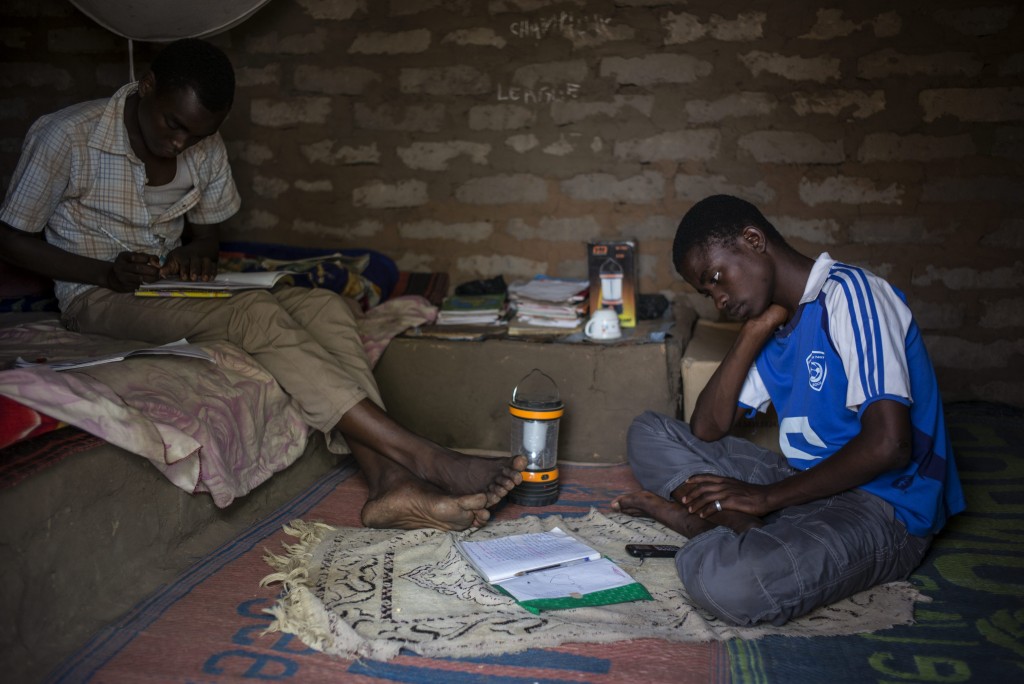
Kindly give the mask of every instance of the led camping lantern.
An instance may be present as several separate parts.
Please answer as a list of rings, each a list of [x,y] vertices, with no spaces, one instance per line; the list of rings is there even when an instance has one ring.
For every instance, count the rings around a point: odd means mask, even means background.
[[[511,502],[526,506],[543,506],[555,503],[559,495],[557,459],[557,448],[559,421],[565,410],[555,382],[547,375],[538,369],[534,369],[514,388],[509,409],[511,416],[511,438],[510,453],[527,457],[527,465],[522,473],[523,481],[508,495]]]
[[[614,309],[618,313],[622,312],[623,297],[622,292],[624,275],[622,266],[615,259],[609,258],[600,266],[599,275],[601,286],[601,294],[602,306]]]

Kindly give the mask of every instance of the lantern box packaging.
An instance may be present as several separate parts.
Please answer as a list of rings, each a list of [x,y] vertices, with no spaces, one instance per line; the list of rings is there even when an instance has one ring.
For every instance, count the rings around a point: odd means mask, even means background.
[[[635,240],[600,241],[588,243],[589,300],[591,313],[603,308],[613,309],[618,313],[621,327],[635,327],[637,323],[637,294],[638,288],[636,244]]]

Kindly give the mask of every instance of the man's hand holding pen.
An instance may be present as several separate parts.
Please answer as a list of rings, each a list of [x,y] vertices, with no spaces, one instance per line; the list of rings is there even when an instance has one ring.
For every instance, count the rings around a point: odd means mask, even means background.
[[[154,261],[158,268],[159,276],[163,278],[177,278],[182,280],[207,282],[214,279],[217,273],[217,264],[215,260],[205,255],[191,253],[185,246],[172,250],[164,259],[159,260],[154,256]]]
[[[124,251],[119,253],[111,265],[106,284],[109,289],[119,292],[132,292],[144,283],[150,283],[167,278],[176,278],[181,280],[206,282],[212,280],[217,274],[217,262],[207,256],[190,253],[184,246],[171,251],[166,257],[134,251]]]
[[[119,292],[130,292],[135,290],[139,285],[156,281],[162,277],[160,268],[153,262],[158,258],[153,255],[140,252],[124,251],[119,253],[111,265],[106,284],[109,289]]]

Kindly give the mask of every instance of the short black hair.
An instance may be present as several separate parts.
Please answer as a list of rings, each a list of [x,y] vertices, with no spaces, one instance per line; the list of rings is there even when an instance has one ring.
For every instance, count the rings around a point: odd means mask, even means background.
[[[235,79],[233,66],[225,53],[212,44],[196,38],[188,38],[172,42],[157,54],[150,68],[155,77],[157,91],[164,92],[183,87],[190,87],[196,94],[201,104],[210,112],[217,113],[229,110],[233,102]]]
[[[714,244],[726,244],[731,242],[742,234],[745,227],[752,226],[760,229],[768,240],[777,244],[785,244],[784,238],[753,204],[737,197],[726,195],[714,195],[701,200],[688,211],[679,223],[673,244],[672,257],[675,268],[679,271],[684,258],[694,248],[705,248]]]

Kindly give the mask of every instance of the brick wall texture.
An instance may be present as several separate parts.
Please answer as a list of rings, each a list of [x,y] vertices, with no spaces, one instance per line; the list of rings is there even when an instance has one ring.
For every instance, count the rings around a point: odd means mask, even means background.
[[[1024,7],[1008,0],[978,3],[961,0],[747,2],[687,0],[273,0],[246,21],[212,38],[236,64],[239,85],[234,109],[223,129],[245,205],[225,237],[302,245],[375,248],[391,256],[405,269],[448,271],[454,283],[502,274],[510,281],[539,274],[583,277],[585,241],[630,236],[639,242],[641,291],[688,298],[705,318],[718,314],[673,272],[668,254],[677,221],[694,202],[711,193],[734,193],[755,202],[797,248],[813,256],[823,251],[886,276],[906,293],[921,324],[948,400],[983,399],[1024,405],[1024,84]],[[6,186],[25,132],[34,117],[74,102],[106,96],[128,80],[128,44],[61,0],[8,0],[0,5],[0,181]],[[158,45],[135,42],[136,73],[141,76]]]

